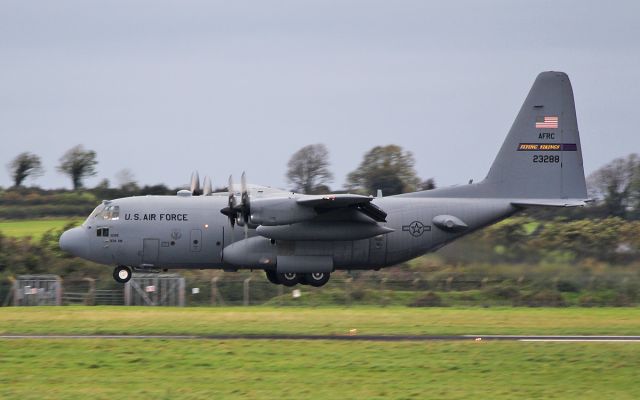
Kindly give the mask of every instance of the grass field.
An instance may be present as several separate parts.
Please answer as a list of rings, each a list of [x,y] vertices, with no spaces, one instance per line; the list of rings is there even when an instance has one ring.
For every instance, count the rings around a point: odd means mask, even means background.
[[[532,343],[472,341],[456,342],[397,342],[273,340],[59,339],[0,339],[0,399],[108,399],[141,398],[182,399],[222,398],[227,399],[527,399],[639,399],[640,343]],[[77,334],[100,333],[132,334],[136,333],[159,334],[281,333],[345,335],[349,329],[357,328],[360,334],[471,334],[475,333],[540,334],[640,334],[640,311],[634,308],[572,309],[481,309],[333,308],[303,309],[254,307],[232,308],[17,307],[0,308],[0,333]]]
[[[145,307],[77,307],[10,307],[0,308],[0,334],[7,334],[197,334],[321,334],[342,335],[355,328],[362,334],[400,335],[405,334],[501,334],[636,335],[640,334],[640,308],[413,308],[399,307],[377,308],[372,307],[340,308],[273,308],[269,307],[229,308],[167,308]]]
[[[221,398],[226,399],[468,399],[603,399],[635,399],[639,397],[640,343],[528,343],[506,342],[390,342],[298,340],[270,340],[64,339],[0,339],[0,399],[105,399],[138,398],[185,399]],[[78,334],[101,333],[126,334],[259,334],[270,333],[343,335],[355,327],[360,334],[506,334],[640,334],[640,310],[635,308],[571,309],[486,309],[328,308],[308,309],[253,307],[246,308],[6,307],[0,309],[0,334]]]
[[[81,220],[77,219],[62,218],[60,219],[44,219],[22,220],[0,220],[0,232],[4,235],[12,237],[31,237],[38,240],[46,231],[53,229],[62,229],[68,222],[77,221],[79,225]]]
[[[640,395],[637,372],[640,367],[640,352],[637,344],[575,343],[517,343],[477,342],[395,343],[365,342],[207,340],[6,340],[0,342],[0,399],[114,399],[137,398],[184,399],[531,399],[637,399]]]

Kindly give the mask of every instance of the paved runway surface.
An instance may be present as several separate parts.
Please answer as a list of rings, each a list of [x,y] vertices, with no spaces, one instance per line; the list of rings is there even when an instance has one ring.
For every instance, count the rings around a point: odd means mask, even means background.
[[[509,341],[532,342],[640,342],[640,336],[548,336],[514,335],[392,335],[276,335],[252,335],[244,334],[242,335],[0,335],[0,339],[147,339],[170,340],[323,340],[346,341],[380,341],[387,342],[410,341]]]

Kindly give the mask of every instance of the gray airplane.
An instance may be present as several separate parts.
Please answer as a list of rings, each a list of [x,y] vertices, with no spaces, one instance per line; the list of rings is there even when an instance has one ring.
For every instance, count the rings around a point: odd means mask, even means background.
[[[351,194],[319,195],[303,195],[266,187],[247,185],[244,174],[240,185],[234,185],[230,178],[228,193],[212,193],[210,180],[206,179],[201,192],[197,175],[193,177],[191,190],[181,190],[174,196],[141,196],[105,201],[95,209],[82,225],[64,232],[60,239],[61,249],[79,257],[115,267],[113,274],[115,280],[124,283],[131,279],[132,271],[156,271],[177,268],[220,268],[226,271],[236,271],[241,268],[262,269],[271,283],[292,286],[299,283],[315,286],[325,285],[334,270],[377,269],[398,264],[439,248],[454,240],[530,207],[563,207],[584,206],[587,199],[582,157],[572,89],[568,75],[560,72],[544,72],[538,75],[487,176],[482,182],[386,197],[374,197]],[[460,160],[452,158],[452,165],[461,166]]]

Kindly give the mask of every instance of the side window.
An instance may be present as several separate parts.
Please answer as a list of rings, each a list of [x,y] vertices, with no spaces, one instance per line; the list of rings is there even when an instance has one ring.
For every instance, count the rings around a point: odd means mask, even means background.
[[[96,236],[99,237],[109,237],[109,228],[97,228],[96,231]]]

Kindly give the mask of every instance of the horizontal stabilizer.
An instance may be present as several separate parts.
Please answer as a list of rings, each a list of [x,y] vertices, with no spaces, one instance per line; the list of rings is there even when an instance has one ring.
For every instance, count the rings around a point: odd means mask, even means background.
[[[513,205],[519,207],[533,207],[537,206],[546,207],[580,207],[585,206],[588,200],[574,199],[520,199],[519,200],[511,203]]]

